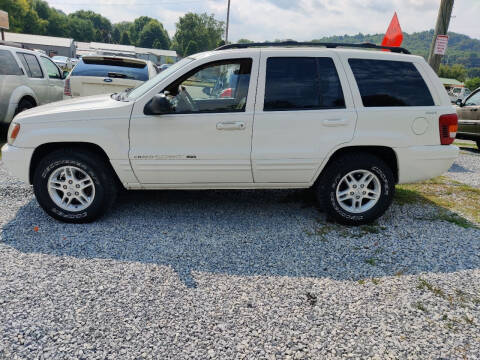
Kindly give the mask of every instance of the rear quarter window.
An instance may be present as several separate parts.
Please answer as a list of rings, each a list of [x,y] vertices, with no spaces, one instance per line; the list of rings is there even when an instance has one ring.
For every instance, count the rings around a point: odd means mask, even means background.
[[[71,76],[84,76],[120,78],[127,79],[144,81],[149,80],[147,64],[125,62],[121,60],[109,59],[81,59],[72,71]]]
[[[349,63],[353,73],[359,89],[364,107],[385,107],[408,106],[433,106],[434,102],[429,90],[424,80],[412,62],[382,60],[360,59],[349,59]]]
[[[10,52],[11,51],[4,50],[0,50],[0,75],[23,75],[22,71],[18,65],[14,57]]]

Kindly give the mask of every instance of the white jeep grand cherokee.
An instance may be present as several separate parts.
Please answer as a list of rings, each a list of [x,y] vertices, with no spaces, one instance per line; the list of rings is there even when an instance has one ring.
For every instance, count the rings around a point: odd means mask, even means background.
[[[10,172],[32,185],[38,202],[49,215],[62,221],[79,223],[95,220],[112,205],[120,186],[129,189],[222,189],[313,188],[317,198],[330,217],[341,223],[355,225],[371,222],[383,214],[391,203],[396,184],[424,180],[441,174],[449,168],[458,154],[458,148],[452,145],[457,128],[457,117],[444,87],[424,59],[397,48],[391,52],[355,49],[338,49],[339,43],[305,47],[301,43],[289,42],[288,46],[228,45],[216,50],[187,57],[133,90],[117,94],[86,97],[43,106],[20,113],[10,126],[7,145],[2,148],[3,160]]]

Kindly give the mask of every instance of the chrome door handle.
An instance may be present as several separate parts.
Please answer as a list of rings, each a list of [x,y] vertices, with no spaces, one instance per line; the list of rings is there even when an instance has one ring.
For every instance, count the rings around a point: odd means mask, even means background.
[[[336,118],[334,119],[327,119],[323,120],[323,125],[326,126],[332,127],[337,126],[343,126],[347,125],[347,120],[343,118]]]
[[[246,128],[246,123],[242,121],[226,121],[222,122],[218,122],[216,126],[217,130],[242,130]]]

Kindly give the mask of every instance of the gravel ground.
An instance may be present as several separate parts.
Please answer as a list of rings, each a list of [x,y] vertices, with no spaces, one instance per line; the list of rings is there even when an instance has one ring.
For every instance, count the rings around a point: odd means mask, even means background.
[[[464,228],[434,218],[438,209],[417,205],[394,205],[377,225],[354,229],[327,223],[323,214],[311,204],[308,191],[256,191],[134,192],[121,196],[113,212],[99,222],[87,225],[62,224],[47,217],[35,202],[30,188],[9,177],[0,166],[0,354],[0,359],[258,359],[345,358],[480,359],[480,229]]]
[[[450,178],[454,180],[462,182],[475,187],[480,187],[480,151],[476,148],[461,147],[460,155],[446,175]],[[470,143],[474,146],[474,142],[468,142],[462,139],[462,142],[466,143]]]

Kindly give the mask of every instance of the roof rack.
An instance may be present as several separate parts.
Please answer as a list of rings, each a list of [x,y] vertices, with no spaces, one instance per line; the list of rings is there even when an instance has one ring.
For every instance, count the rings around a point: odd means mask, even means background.
[[[287,47],[291,46],[300,47],[314,47],[319,46],[328,48],[347,47],[352,48],[375,49],[389,50],[396,53],[411,54],[407,49],[400,47],[394,47],[377,45],[372,43],[341,43],[319,42],[308,42],[287,41],[275,42],[253,43],[231,44],[224,45],[214,50],[239,49],[254,47]]]

